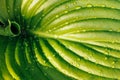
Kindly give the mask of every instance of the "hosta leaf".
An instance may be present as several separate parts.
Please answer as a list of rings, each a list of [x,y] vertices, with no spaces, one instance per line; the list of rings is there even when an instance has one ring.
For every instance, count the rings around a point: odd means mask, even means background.
[[[1,4],[0,11],[0,80],[120,80],[120,37],[119,39],[120,33],[120,0],[51,0],[0,0],[0,6]]]

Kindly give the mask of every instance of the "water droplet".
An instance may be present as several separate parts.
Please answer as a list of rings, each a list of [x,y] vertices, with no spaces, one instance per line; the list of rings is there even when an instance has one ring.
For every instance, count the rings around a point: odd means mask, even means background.
[[[77,61],[80,61],[82,59],[78,58],[77,57]]]
[[[43,13],[42,17],[46,16],[44,15]]]
[[[36,37],[38,36],[34,36],[34,39],[38,38]]]
[[[74,64],[77,68],[78,67],[80,66],[81,65],[77,63],[79,62],[75,62]]]
[[[73,2],[73,5],[76,5],[77,3],[77,1]]]
[[[47,73],[44,74],[47,76]]]
[[[69,7],[70,6],[66,5],[65,8],[68,9]]]
[[[112,64],[115,64],[115,61],[113,61]]]
[[[53,31],[51,30],[51,29],[47,31],[49,32]]]
[[[39,39],[36,39],[37,42],[39,42]]]
[[[87,4],[87,7],[92,7],[92,4]]]
[[[28,67],[26,67],[25,70],[28,70]]]
[[[10,8],[8,7],[7,7],[8,9]]]
[[[27,28],[31,27],[29,26],[28,24]]]
[[[52,56],[55,57],[55,54]]]
[[[101,69],[100,72],[101,76],[103,73],[103,71]]]
[[[114,9],[116,7],[110,7]]]
[[[10,10],[7,11],[10,12]]]
[[[55,27],[52,29],[55,30],[57,28]]]
[[[36,28],[36,26],[33,26],[33,28]]]
[[[104,3],[103,5],[102,3],[101,7],[105,7]]]
[[[114,30],[109,30],[110,32]]]
[[[75,31],[78,33],[81,31],[79,30]]]
[[[58,35],[54,35],[55,38],[59,38],[59,36]]]
[[[74,9],[80,9],[82,7],[79,6]]]
[[[116,42],[114,41],[110,42],[113,44]]]
[[[106,60],[109,58],[105,57],[105,61]]]
[[[82,32],[86,32],[86,30],[82,30]]]
[[[67,9],[65,12],[64,10],[64,13],[68,13]]]
[[[81,17],[75,17],[76,21],[77,20]]]
[[[21,15],[24,17],[26,15]]]
[[[93,54],[91,52],[90,57],[93,57]]]
[[[109,55],[109,51],[108,48],[105,48],[105,52],[104,50],[105,54]]]
[[[115,68],[114,64],[112,67],[113,68]]]
[[[44,62],[45,63],[46,63],[45,59]]]
[[[67,25],[68,23],[69,22],[64,23]]]
[[[57,18],[60,16],[58,15],[54,16]]]
[[[17,11],[17,9],[14,10]]]

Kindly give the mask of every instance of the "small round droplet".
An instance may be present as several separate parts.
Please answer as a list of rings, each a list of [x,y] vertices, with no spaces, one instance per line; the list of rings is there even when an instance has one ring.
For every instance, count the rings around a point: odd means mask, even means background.
[[[44,74],[47,76],[47,73]]]
[[[78,9],[77,10],[81,8],[80,6],[79,6],[74,9]]]
[[[76,21],[77,20],[81,17],[75,17]]]
[[[64,13],[68,13],[67,9],[65,12],[64,10]]]
[[[68,9],[69,7],[70,6],[66,5],[65,8]]]
[[[27,28],[31,27],[29,26],[28,24]]]
[[[87,7],[92,7],[92,4],[87,4]]]
[[[46,63],[45,59],[44,62],[45,63]]]
[[[14,10],[17,11],[17,9]]]
[[[51,32],[53,30],[48,30],[48,32]]]
[[[114,9],[116,7],[110,7]]]
[[[77,4],[76,0],[74,3],[73,1],[73,5],[76,5]]]
[[[55,27],[51,30],[56,30],[56,27]]]
[[[111,32],[114,30],[109,30]]]
[[[78,33],[81,31],[79,30],[75,31]]]
[[[9,9],[9,7],[6,8]]]
[[[110,42],[113,44],[116,42],[114,41]]]
[[[45,15],[42,15],[43,18]]]
[[[115,68],[114,64],[112,67],[113,68]]]
[[[7,11],[10,12],[10,10]]]
[[[55,57],[55,54],[52,56]]]
[[[86,30],[82,30],[82,32],[86,32]]]
[[[113,64],[115,64],[114,60],[112,63]]]
[[[26,15],[21,15],[24,17]]]
[[[80,61],[80,58],[77,58],[77,61]]]
[[[105,61],[106,60],[109,58],[105,57]]]
[[[60,16],[58,15],[54,16],[57,18]]]
[[[102,3],[101,7],[105,7],[104,3],[103,5]]]
[[[34,36],[34,39],[38,38],[36,37],[38,36]]]
[[[68,23],[69,22],[64,23],[67,25]]]
[[[59,38],[59,36],[58,35],[54,35],[55,38]],[[53,56],[55,56],[54,54]]]

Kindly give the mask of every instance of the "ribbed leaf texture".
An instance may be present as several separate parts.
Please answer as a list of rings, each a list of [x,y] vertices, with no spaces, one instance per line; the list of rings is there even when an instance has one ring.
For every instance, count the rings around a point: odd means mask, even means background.
[[[0,23],[6,23],[8,20],[17,22],[20,26],[21,32],[19,36],[13,37],[4,36],[0,35],[0,80],[120,80],[120,0],[0,0]]]

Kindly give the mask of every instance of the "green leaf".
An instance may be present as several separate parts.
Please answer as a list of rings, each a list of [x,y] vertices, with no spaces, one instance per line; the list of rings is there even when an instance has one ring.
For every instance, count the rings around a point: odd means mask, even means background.
[[[120,22],[120,0],[61,0],[20,0],[0,0],[0,6],[1,4],[0,11],[0,80],[120,80]]]

